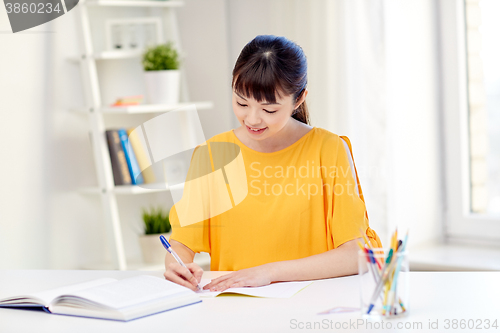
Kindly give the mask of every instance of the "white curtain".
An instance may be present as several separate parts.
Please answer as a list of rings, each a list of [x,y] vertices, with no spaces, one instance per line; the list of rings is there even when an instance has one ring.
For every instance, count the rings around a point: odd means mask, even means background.
[[[387,231],[387,197],[388,193],[387,170],[387,143],[386,68],[386,60],[384,34],[384,15],[383,0],[337,0],[338,7],[337,18],[339,22],[338,64],[339,68],[340,93],[337,102],[337,117],[343,125],[340,129],[350,136],[353,144],[353,152],[365,198],[371,227],[375,229],[384,242]]]

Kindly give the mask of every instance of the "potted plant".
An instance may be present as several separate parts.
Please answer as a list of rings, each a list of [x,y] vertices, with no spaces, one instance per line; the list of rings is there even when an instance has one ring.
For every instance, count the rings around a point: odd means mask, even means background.
[[[168,43],[150,47],[144,52],[142,59],[142,63],[145,75],[146,93],[149,103],[154,104],[175,104],[179,102],[180,82],[180,64],[179,53],[174,47],[172,41]]]
[[[158,264],[163,263],[166,253],[167,253],[160,241],[159,236],[163,235],[168,239],[171,233],[171,227],[168,213],[163,211],[161,207],[156,208],[151,207],[149,211],[142,209],[142,217],[144,225],[144,235],[139,236],[139,240],[144,260],[145,263]]]

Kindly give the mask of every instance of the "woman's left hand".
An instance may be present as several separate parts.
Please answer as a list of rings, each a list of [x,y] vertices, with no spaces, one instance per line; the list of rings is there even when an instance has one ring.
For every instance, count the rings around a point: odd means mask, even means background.
[[[217,291],[223,291],[229,288],[236,287],[254,287],[268,285],[272,282],[271,264],[262,265],[233,272],[214,279],[208,284],[203,287],[204,290]]]

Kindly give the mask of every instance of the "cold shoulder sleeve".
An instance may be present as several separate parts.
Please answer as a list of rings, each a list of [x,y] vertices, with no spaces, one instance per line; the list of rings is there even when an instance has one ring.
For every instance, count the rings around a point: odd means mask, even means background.
[[[189,248],[196,253],[205,252],[210,253],[209,230],[209,219],[196,223],[181,227],[179,221],[176,210],[175,205],[171,208],[169,217],[172,228],[172,233],[169,240],[175,240],[183,244]]]
[[[371,242],[373,247],[382,247],[381,241],[375,231],[370,228],[367,212],[362,191],[354,162],[350,141],[346,136],[339,137],[336,146],[336,160],[334,166],[330,169],[329,180],[327,183],[332,185],[326,187],[328,202],[328,227],[330,230],[334,249],[348,241],[362,237],[360,229],[364,232]]]

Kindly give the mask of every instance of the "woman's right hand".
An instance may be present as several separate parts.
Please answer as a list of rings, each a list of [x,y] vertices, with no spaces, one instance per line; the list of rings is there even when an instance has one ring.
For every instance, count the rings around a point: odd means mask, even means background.
[[[201,280],[203,274],[203,270],[200,266],[195,263],[189,263],[185,264],[187,268],[183,267],[179,263],[175,262],[171,262],[166,266],[166,270],[164,274],[165,279],[186,287],[196,292],[197,287]]]

